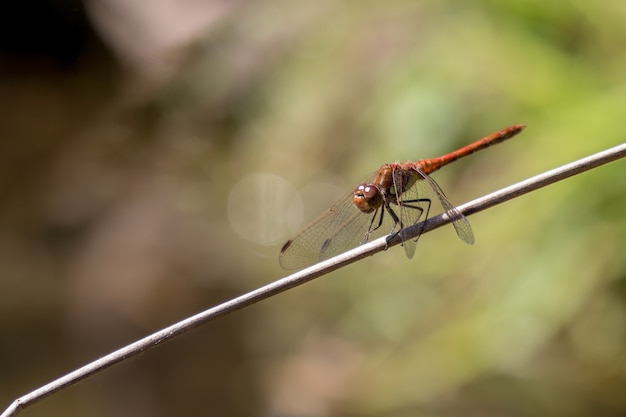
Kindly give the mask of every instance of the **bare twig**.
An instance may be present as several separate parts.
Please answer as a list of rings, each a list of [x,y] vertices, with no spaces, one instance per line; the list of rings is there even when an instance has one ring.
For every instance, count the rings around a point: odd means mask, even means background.
[[[0,416],[5,417],[14,415],[22,409],[64,388],[72,385],[115,364],[155,347],[205,323],[295,287],[392,246],[399,244],[402,239],[397,235],[387,243],[387,238],[383,237],[281,279],[181,321],[111,353],[47,384],[15,400]],[[531,178],[475,200],[458,207],[459,211],[468,216],[545,186],[626,156],[626,143]],[[448,216],[444,213],[402,231],[404,239],[412,238],[440,227],[450,222]]]

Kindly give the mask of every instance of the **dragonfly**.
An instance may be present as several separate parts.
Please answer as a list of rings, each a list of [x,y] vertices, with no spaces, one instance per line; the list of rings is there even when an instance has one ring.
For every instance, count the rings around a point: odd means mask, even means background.
[[[414,161],[390,163],[385,164],[372,176],[338,201],[324,213],[283,245],[279,257],[280,265],[285,269],[299,269],[330,258],[375,238],[385,235],[391,238],[405,228],[416,224],[422,219],[428,218],[433,194],[438,199],[451,221],[459,238],[468,244],[474,244],[474,236],[468,220],[448,199],[441,188],[429,174],[461,158],[488,147],[502,142],[520,133],[526,127],[523,123],[507,127],[455,151],[439,157]],[[406,255],[410,259],[414,254],[418,237],[402,241]]]

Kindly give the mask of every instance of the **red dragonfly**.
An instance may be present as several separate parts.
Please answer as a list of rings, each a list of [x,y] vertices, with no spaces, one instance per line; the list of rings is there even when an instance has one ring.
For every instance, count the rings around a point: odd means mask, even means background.
[[[450,218],[459,238],[469,244],[474,244],[474,236],[468,220],[448,199],[437,183],[428,175],[446,165],[470,154],[513,137],[524,129],[526,125],[520,124],[505,128],[462,148],[440,157],[410,162],[383,164],[370,181],[360,184],[350,193],[342,198],[323,214],[283,245],[279,258],[280,264],[284,269],[298,269],[332,257],[369,240],[387,234],[391,236],[400,232],[403,228],[416,224],[422,217],[426,219],[430,210],[432,193],[436,196]],[[417,238],[402,242],[408,259],[414,255]]]

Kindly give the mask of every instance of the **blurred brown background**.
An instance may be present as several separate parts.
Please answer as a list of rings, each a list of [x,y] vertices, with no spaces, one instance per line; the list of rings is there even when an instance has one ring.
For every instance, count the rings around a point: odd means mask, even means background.
[[[445,168],[433,176],[456,204],[624,141],[626,89],[626,4],[619,1],[408,2],[170,1],[28,1],[2,6],[0,32],[0,405],[123,345],[185,317],[285,275],[276,262],[280,245],[296,230],[386,161],[435,157],[515,122],[529,124],[521,136]],[[465,246],[448,227],[422,237],[413,261],[396,248],[297,289],[214,322],[48,398],[23,412],[27,416],[392,416],[621,416],[626,414],[626,178],[624,161],[618,161],[471,217],[477,245]]]

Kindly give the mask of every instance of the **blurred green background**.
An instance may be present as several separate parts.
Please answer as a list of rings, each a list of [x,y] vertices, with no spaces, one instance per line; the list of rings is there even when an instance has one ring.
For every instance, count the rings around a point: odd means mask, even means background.
[[[185,317],[286,275],[276,261],[282,242],[385,162],[438,156],[513,123],[529,124],[521,136],[451,165],[433,176],[457,205],[515,182],[625,141],[626,135],[626,3],[619,1],[342,2],[228,1],[135,3],[117,0],[29,1],[3,6],[0,53],[0,405],[115,349]],[[22,412],[27,416],[364,416],[622,416],[626,414],[626,164],[620,160],[470,217],[477,243],[466,247],[448,226],[422,237],[415,258],[407,261],[401,248],[393,249],[215,322],[52,396]]]

